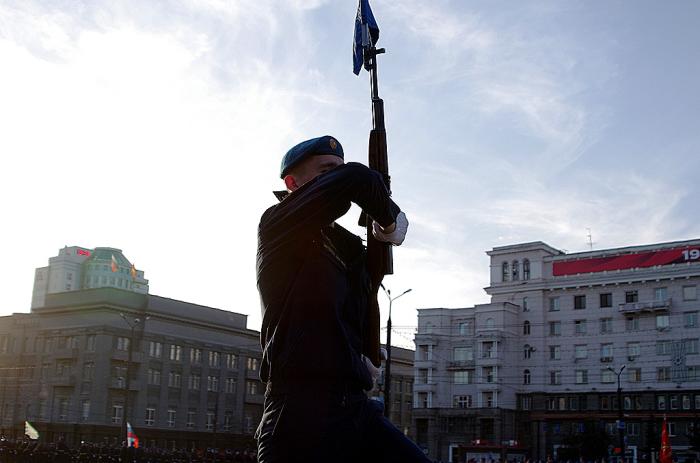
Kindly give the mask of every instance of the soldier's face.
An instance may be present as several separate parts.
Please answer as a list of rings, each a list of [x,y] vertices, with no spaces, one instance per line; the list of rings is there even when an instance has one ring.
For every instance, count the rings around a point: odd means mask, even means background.
[[[307,182],[328,171],[345,163],[340,157],[333,155],[316,155],[309,157],[293,169],[284,179],[285,185],[289,191],[294,191]]]

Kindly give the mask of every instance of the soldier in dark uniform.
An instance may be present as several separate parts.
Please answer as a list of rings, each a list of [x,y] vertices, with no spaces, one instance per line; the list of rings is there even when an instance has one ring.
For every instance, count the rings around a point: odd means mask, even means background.
[[[371,389],[378,369],[361,354],[370,289],[362,240],[335,223],[355,202],[374,222],[374,234],[377,239],[400,246],[409,227],[405,216],[389,196],[380,174],[358,163],[345,164],[342,146],[333,137],[325,136],[303,142],[289,150],[283,159],[280,174],[288,190],[277,194],[281,201],[264,212],[258,229],[257,279],[262,308],[261,344],[263,351],[261,378],[267,384],[264,413],[257,432],[259,462],[427,462],[425,455],[382,415],[381,405],[367,398],[364,391]]]

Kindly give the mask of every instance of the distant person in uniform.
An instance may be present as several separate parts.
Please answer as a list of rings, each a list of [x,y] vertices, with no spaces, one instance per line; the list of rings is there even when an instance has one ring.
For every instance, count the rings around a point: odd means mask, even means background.
[[[404,241],[408,226],[406,216],[391,199],[380,174],[359,163],[344,163],[343,147],[334,137],[324,136],[302,142],[289,150],[283,158],[279,172],[287,191],[276,193],[280,202],[263,212],[258,229],[257,282],[261,298],[262,317],[261,344],[263,351],[261,378],[267,384],[263,417],[257,431],[259,463],[291,462],[429,462],[422,451],[383,417],[381,404],[367,398],[365,391],[370,390],[378,370],[362,353],[370,293],[365,249],[361,239],[335,223],[355,203],[373,220],[373,234],[378,240],[398,245]]]

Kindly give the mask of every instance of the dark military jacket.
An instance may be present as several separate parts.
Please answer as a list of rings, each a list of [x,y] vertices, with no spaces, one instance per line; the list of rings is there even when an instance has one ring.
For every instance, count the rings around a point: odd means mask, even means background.
[[[317,177],[290,194],[278,204],[267,209],[261,217],[258,231],[257,282],[261,298],[262,317],[261,344],[263,351],[261,378],[273,390],[311,384],[316,386],[372,388],[372,380],[361,358],[362,340],[369,295],[369,282],[365,259],[366,252],[361,239],[333,222],[349,210],[351,203],[357,204],[372,218],[384,227],[394,223],[400,209],[390,198],[379,173],[357,163],[347,163]]]

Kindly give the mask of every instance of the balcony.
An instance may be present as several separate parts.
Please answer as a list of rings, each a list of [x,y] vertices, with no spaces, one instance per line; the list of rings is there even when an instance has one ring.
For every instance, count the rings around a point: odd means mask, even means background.
[[[635,302],[619,304],[619,312],[624,313],[632,313],[655,312],[661,312],[670,310],[672,301],[671,297],[663,300],[658,300],[639,302]]]
[[[72,348],[66,347],[64,348],[59,348],[54,351],[54,357],[57,359],[76,359],[79,355],[79,348]]]
[[[124,362],[128,362],[128,351],[114,350],[111,354],[111,359]],[[132,363],[139,363],[143,362],[143,353],[134,351],[132,353]]]
[[[113,389],[124,390],[126,387],[126,379],[122,377],[112,377],[109,383],[109,387]],[[129,389],[133,391],[136,390],[137,392],[140,388],[139,381],[132,379],[129,385]]]
[[[63,376],[57,376],[53,378],[52,384],[57,387],[71,387],[75,386],[76,380],[75,375],[65,375]]]
[[[456,360],[454,361],[449,361],[447,364],[447,370],[458,370],[468,368],[474,368],[475,364],[475,360]]]

